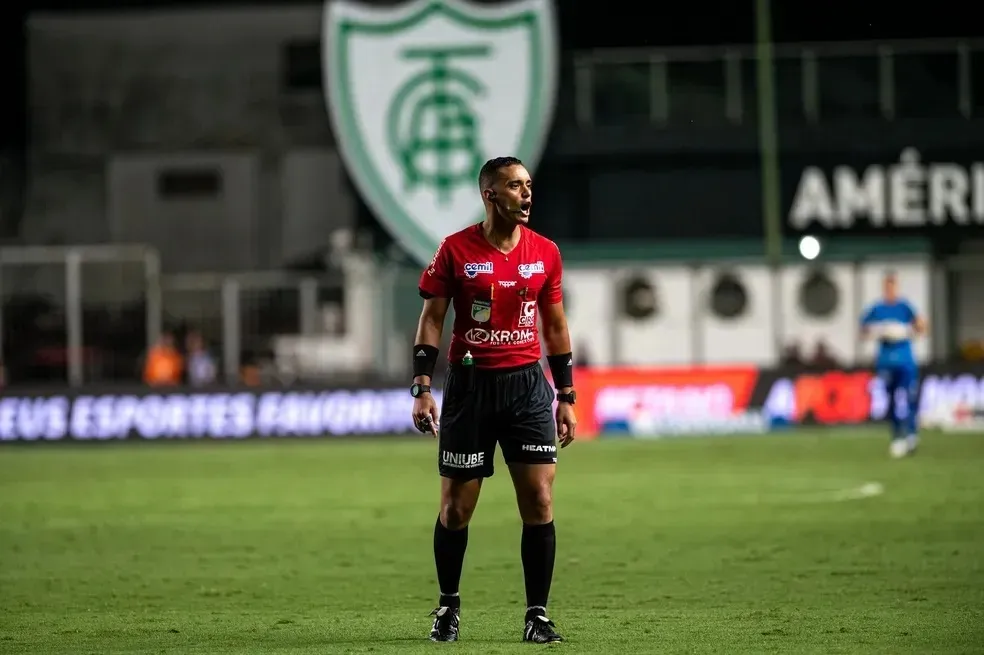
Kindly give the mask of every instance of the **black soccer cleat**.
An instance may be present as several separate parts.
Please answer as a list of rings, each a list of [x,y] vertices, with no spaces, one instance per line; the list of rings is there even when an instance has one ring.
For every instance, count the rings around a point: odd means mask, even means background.
[[[523,641],[542,644],[556,643],[564,641],[563,637],[556,632],[554,622],[543,615],[535,615],[527,621],[524,632]]]
[[[433,642],[453,642],[458,640],[459,624],[459,609],[445,606],[435,609],[430,615],[435,617],[429,638]]]

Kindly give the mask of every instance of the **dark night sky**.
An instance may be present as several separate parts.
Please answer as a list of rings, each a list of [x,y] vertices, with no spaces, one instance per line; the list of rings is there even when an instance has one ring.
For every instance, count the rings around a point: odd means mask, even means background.
[[[602,12],[591,0],[558,0],[562,44],[566,49],[744,43],[754,40],[754,0],[686,1],[679,4],[638,0],[604,0]],[[807,41],[933,38],[961,36],[972,37],[984,31],[971,32],[972,26],[980,24],[975,15],[974,2],[946,0],[915,4],[868,0],[772,0],[775,40],[784,42]],[[210,2],[134,0],[13,0],[0,6],[0,54],[4,63],[3,86],[9,116],[0,129],[0,147],[19,149],[24,145],[24,18],[33,11],[89,10],[172,6],[183,7],[206,4],[213,6],[246,4],[229,0],[214,0]]]

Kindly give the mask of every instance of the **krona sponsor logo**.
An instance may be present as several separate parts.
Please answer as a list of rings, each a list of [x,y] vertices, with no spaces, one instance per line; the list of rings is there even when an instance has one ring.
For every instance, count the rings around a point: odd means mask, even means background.
[[[531,342],[535,339],[534,331],[530,329],[506,330],[487,330],[480,328],[474,328],[467,331],[464,336],[465,340],[469,343],[477,345],[486,344],[498,345],[513,344],[521,344]]]
[[[466,341],[472,344],[483,344],[488,342],[490,335],[489,331],[481,328],[474,328],[467,331],[464,336]]]

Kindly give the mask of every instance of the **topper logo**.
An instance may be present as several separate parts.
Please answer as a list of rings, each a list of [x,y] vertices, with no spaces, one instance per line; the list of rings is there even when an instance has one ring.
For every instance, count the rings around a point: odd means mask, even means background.
[[[530,279],[535,274],[545,274],[545,267],[543,261],[539,261],[529,264],[520,264],[518,267],[518,274],[525,279]]]
[[[469,262],[464,264],[464,272],[465,276],[471,279],[475,278],[480,274],[492,274],[494,271],[493,262],[487,262],[473,263]]]

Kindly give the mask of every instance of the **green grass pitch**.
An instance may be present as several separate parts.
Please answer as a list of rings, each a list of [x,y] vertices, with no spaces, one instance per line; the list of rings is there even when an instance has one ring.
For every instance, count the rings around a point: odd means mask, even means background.
[[[209,443],[3,448],[0,456],[0,653],[98,654],[125,653],[435,653],[524,653],[544,647],[520,643],[524,605],[519,549],[520,525],[505,468],[487,483],[471,531],[463,581],[462,639],[457,645],[426,642],[436,592],[431,549],[433,523],[438,510],[435,444],[427,438],[337,441]],[[568,641],[553,648],[574,653],[885,653],[984,653],[984,435],[928,435],[915,459],[890,461],[883,429],[844,431],[798,431],[780,436],[584,442],[562,452],[555,497],[559,551],[550,612]]]

